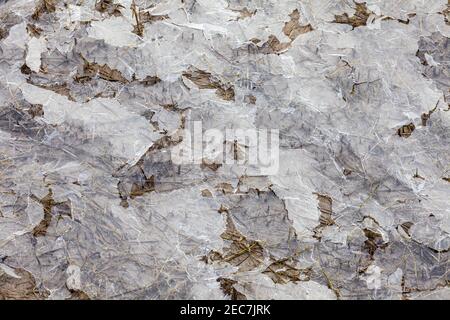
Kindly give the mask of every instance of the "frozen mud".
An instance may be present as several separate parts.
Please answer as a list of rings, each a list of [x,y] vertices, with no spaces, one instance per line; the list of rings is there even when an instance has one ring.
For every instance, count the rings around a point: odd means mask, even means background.
[[[447,0],[365,0],[161,0],[0,0],[0,299],[449,299],[450,199],[450,8]],[[205,156],[199,163],[175,163],[171,156],[195,121],[201,121],[203,129],[279,129],[279,169],[269,174],[217,162]],[[235,161],[245,157],[246,143],[225,138],[221,143],[233,153]]]

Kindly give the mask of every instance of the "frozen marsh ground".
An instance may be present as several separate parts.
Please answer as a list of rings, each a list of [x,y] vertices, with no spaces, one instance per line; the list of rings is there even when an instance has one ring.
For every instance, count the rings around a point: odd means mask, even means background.
[[[450,199],[450,7],[447,0],[335,0],[1,0],[0,5],[0,299],[449,299]],[[255,140],[225,134],[227,130],[279,130],[272,170],[264,170],[264,163],[251,163]],[[174,156],[199,124],[203,132],[225,133],[214,143],[224,152],[210,152],[208,139],[188,157],[175,162]]]

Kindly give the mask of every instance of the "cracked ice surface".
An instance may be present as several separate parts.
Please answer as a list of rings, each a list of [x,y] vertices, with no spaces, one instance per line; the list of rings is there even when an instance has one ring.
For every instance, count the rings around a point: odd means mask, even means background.
[[[444,0],[378,1],[276,0],[84,0],[1,0],[0,9],[0,299],[422,299],[449,299],[450,199],[450,87],[449,3]],[[201,120],[204,129],[280,129],[279,169],[276,174],[261,176],[205,159],[199,164],[178,165],[172,161],[171,152],[185,137],[184,129]],[[246,147],[224,140],[223,144],[240,151]]]

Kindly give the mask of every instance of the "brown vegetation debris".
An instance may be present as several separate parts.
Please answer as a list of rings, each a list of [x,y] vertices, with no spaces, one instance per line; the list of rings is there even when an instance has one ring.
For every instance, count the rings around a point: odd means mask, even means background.
[[[364,231],[364,233],[367,238],[367,239],[364,243],[364,250],[365,248],[372,258],[378,248],[383,248],[387,246],[387,245],[384,241],[382,236],[380,233],[370,229],[366,228],[362,230]]]
[[[415,125],[412,123],[408,123],[410,124],[404,125],[397,130],[397,134],[401,137],[406,138],[410,137],[412,133],[415,129]]]
[[[191,68],[191,70],[187,72],[184,72],[183,75],[191,81],[195,83],[200,89],[213,89],[217,88],[220,81],[216,79],[212,76],[212,74],[202,70],[194,68]]]
[[[211,197],[213,196],[211,192],[212,191],[207,190],[209,189],[205,189],[201,191],[202,196],[205,197]]]
[[[216,91],[216,94],[221,98],[224,100],[229,101],[234,101],[235,99],[235,93],[234,88],[230,87],[226,89],[222,88],[218,88]]]
[[[203,160],[200,166],[203,169],[207,168],[213,171],[217,171],[222,165],[223,164],[214,163],[210,163]]]
[[[130,198],[135,198],[135,197],[144,195],[146,193],[151,192],[155,190],[155,185],[154,176],[147,177],[142,169],[141,168],[143,177],[142,181],[139,181],[132,184],[130,194]]]
[[[224,253],[221,260],[238,267],[240,271],[248,271],[257,267],[261,264],[264,257],[263,248],[258,241],[249,240],[239,232],[235,226],[230,214],[227,213],[227,223],[225,232],[221,234],[221,238],[231,242],[229,247],[225,248]]]
[[[120,10],[121,9],[126,8],[120,4],[114,3],[114,1],[112,0],[97,0],[95,4],[95,9],[98,11],[102,13],[106,13],[111,16],[121,16],[122,14]]]
[[[444,20],[447,25],[450,25],[450,0],[449,0],[447,4],[447,8],[441,13],[444,15]]]
[[[283,28],[283,32],[286,36],[290,38],[290,42],[282,42],[274,35],[269,35],[268,40],[262,44],[257,47],[257,52],[264,54],[280,54],[287,50],[291,45],[292,41],[293,41],[300,35],[314,30],[310,23],[304,26],[300,25],[300,12],[296,9],[288,16],[292,19],[288,22],[286,22]],[[256,38],[252,38],[251,41],[254,46],[261,42],[261,40]],[[250,50],[250,48],[247,49]]]
[[[29,75],[33,72],[32,71],[26,64],[23,64],[20,69],[22,74]]]
[[[121,72],[115,69],[110,68],[107,64],[101,65],[96,63],[90,62],[83,58],[84,62],[83,70],[83,74],[77,74],[75,77],[75,81],[83,83],[83,82],[88,81],[97,76],[102,79],[108,81],[115,82],[128,83],[128,80],[123,76]]]
[[[53,193],[51,188],[47,195],[41,199],[39,199],[33,195],[30,197],[41,204],[43,208],[44,214],[43,218],[38,225],[33,228],[32,234],[36,237],[41,236],[45,236],[48,228],[51,222],[53,214],[60,216],[65,215],[71,216],[71,206],[69,201],[60,202],[56,202],[53,198]]]
[[[399,227],[401,227],[405,233],[409,236],[410,236],[410,228],[412,227],[413,223],[411,222],[405,222],[399,225]]]
[[[144,26],[141,20],[140,19],[140,10],[136,5],[134,0],[132,1],[131,7],[132,13],[136,23],[134,26],[133,34],[134,33],[138,35],[138,36],[142,37],[144,32]]]
[[[260,53],[267,54],[278,54],[284,51],[290,47],[290,43],[289,42],[285,43],[280,42],[278,38],[274,35],[270,35],[267,41],[257,48]]]
[[[327,226],[332,225],[334,224],[334,220],[332,218],[332,198],[327,195],[317,194],[318,203],[318,207],[320,211],[321,214],[319,220],[321,226]]]
[[[133,33],[134,33],[141,37],[144,35],[144,24],[147,23],[152,23],[157,21],[161,21],[166,19],[170,19],[168,15],[153,15],[149,12],[141,9],[136,5],[134,0],[133,1],[131,5],[131,8],[135,22]]]
[[[257,98],[253,95],[246,95],[244,98],[244,102],[250,104],[254,105],[255,103],[256,105]]]
[[[83,291],[79,290],[70,290],[71,294],[71,297],[67,300],[91,300],[89,296]]]
[[[5,273],[0,275],[0,300],[40,300],[44,299],[48,296],[48,292],[40,292],[36,287],[36,281],[32,274],[24,269],[16,268],[14,271],[14,273],[21,278],[12,277]]]
[[[124,208],[128,207],[127,199],[143,195],[146,193],[155,191],[155,181],[156,177],[153,175],[147,176],[143,168],[144,159],[149,158],[153,152],[179,144],[182,140],[181,135],[175,138],[170,136],[164,136],[155,141],[151,147],[147,149],[146,153],[140,158],[136,164],[130,167],[122,166],[112,175],[115,177],[121,178],[117,185],[120,198],[122,199],[121,204]]]
[[[317,194],[319,193],[313,193],[317,196],[318,202],[318,208],[320,212],[319,223],[319,225],[314,228],[314,237],[318,239],[321,239],[322,235],[322,229],[327,226],[330,226],[335,224],[334,220],[332,218],[332,198],[327,195]]]
[[[438,106],[439,102],[438,100],[438,102],[434,108],[427,113],[422,113],[421,118],[422,122],[422,126],[426,126],[428,121],[430,118],[433,112],[435,112]]]
[[[223,259],[222,254],[214,250],[211,250],[207,255],[203,256],[202,256],[200,260],[206,263],[206,264],[210,264],[216,261],[219,261]]]
[[[27,31],[32,37],[36,37],[36,38],[40,36],[43,30],[43,29],[40,28],[33,24],[29,23],[27,26]]]
[[[268,275],[274,283],[285,284],[291,281],[293,282],[302,281],[309,281],[312,272],[312,268],[299,269],[293,266],[296,262],[291,258],[284,258],[276,261],[269,265],[267,269],[263,273]]]
[[[225,206],[222,204],[221,203],[220,209],[219,207],[218,212],[222,214],[223,213],[229,213],[229,209]]]
[[[234,189],[232,185],[228,183],[220,183],[215,186],[215,188],[219,191],[220,191],[224,194],[230,194],[234,193]]]
[[[38,117],[42,117],[44,114],[43,105],[39,104],[32,104],[28,110],[28,112],[32,117],[33,118]]]
[[[74,101],[76,100],[71,96],[71,91],[68,87],[67,83],[63,83],[43,84],[38,84],[30,82],[34,85],[44,89],[49,90],[61,95],[66,96],[69,100]]]
[[[169,17],[168,15],[153,15],[149,13],[151,12],[145,11],[140,11],[140,19],[141,23],[153,23],[158,21],[162,21],[170,18]]]
[[[221,277],[217,279],[223,292],[231,298],[231,300],[247,300],[247,297],[243,294],[234,288],[234,285],[237,284],[237,281],[230,279]]]
[[[162,81],[161,80],[159,77],[155,76],[148,76],[139,82],[145,86],[152,86]]]
[[[309,32],[313,30],[311,24],[309,24],[302,26],[299,24],[300,15],[299,11],[296,9],[289,15],[291,19],[289,22],[286,22],[283,28],[283,33],[287,36],[293,41],[300,35]]]
[[[405,20],[395,18],[387,16],[383,17],[382,19],[383,21],[388,20],[393,20],[398,22],[404,24],[408,25],[410,22],[410,18],[412,18],[416,16],[416,14],[414,13],[409,13],[407,16],[409,17]]]
[[[235,99],[235,91],[233,86],[223,84],[220,80],[215,77],[210,73],[196,68],[189,68],[191,69],[183,73],[183,76],[191,81],[196,84],[199,89],[216,89],[216,94],[220,97],[225,100],[230,101]]]
[[[119,195],[121,199],[121,206],[125,208],[129,207],[128,200],[127,202],[128,197],[132,199],[139,196],[155,191],[155,179],[154,175],[147,177],[143,169],[138,165],[131,169],[136,173],[127,178],[128,182],[132,184],[128,192],[125,186],[126,182],[120,180],[118,184]]]
[[[36,5],[35,10],[31,17],[35,20],[38,20],[42,14],[47,13],[51,13],[55,12],[57,0],[39,0],[38,4]]]
[[[345,24],[351,25],[354,28],[362,26],[366,26],[367,20],[372,12],[367,9],[366,3],[355,3],[356,6],[354,15],[350,17],[347,13],[345,13],[341,15],[335,15],[335,20],[333,21],[334,23]]]
[[[343,169],[343,173],[346,177],[347,176],[351,175],[353,171],[351,169],[345,168]]]
[[[414,172],[413,178],[418,179],[426,180],[425,179],[425,178],[419,174],[418,169],[416,169],[415,174]]]

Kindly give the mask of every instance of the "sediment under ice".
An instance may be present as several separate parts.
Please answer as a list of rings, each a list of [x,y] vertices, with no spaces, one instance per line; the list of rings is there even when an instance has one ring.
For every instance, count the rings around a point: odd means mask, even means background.
[[[1,0],[0,5],[0,299],[411,299],[426,298],[449,299],[450,197],[450,83],[449,6],[446,0],[409,1],[245,0],[35,0]],[[246,169],[202,159],[200,164],[175,164],[170,156],[194,121],[201,121],[204,129],[279,129],[279,170],[271,175],[251,174]],[[223,141],[239,159],[246,147],[233,141]]]

